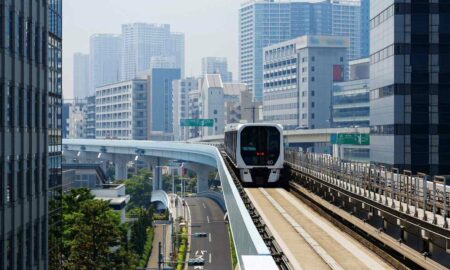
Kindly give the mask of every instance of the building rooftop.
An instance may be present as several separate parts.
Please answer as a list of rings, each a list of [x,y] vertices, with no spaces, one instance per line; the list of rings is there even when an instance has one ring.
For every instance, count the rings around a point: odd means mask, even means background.
[[[206,83],[208,88],[212,87],[215,88],[223,88],[223,85],[220,74],[206,74],[205,77],[205,83]]]
[[[224,90],[224,94],[226,95],[230,95],[237,96],[241,94],[241,92],[246,91],[247,89],[247,85],[243,83],[225,83],[223,84]]]

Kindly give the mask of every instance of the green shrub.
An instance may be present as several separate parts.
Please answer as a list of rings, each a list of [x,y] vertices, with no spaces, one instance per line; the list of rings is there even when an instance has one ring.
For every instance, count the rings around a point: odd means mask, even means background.
[[[147,236],[143,251],[143,252],[141,255],[138,266],[140,268],[145,268],[149,259],[152,248],[152,244],[154,236],[154,231],[152,227],[151,227],[147,229]]]

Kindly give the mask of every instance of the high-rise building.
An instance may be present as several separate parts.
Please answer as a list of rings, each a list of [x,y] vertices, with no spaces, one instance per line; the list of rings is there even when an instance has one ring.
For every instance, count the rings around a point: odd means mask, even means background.
[[[107,138],[130,140],[145,140],[149,139],[149,118],[150,112],[148,83],[148,79],[133,79],[135,80],[126,81],[103,86],[97,88],[95,98],[96,116],[95,125],[96,139],[109,139]]]
[[[158,24],[136,23],[122,25],[122,52],[121,75],[120,77],[122,81],[133,79],[143,72],[149,70],[152,57],[174,57],[175,67],[184,70],[184,34],[178,33],[171,33],[169,24]]]
[[[61,39],[62,35],[61,18],[61,1],[24,2],[17,1],[3,1],[0,7],[1,21],[0,56],[1,60],[0,67],[0,177],[0,269],[59,269],[61,260],[57,255],[60,248],[62,239],[51,232],[60,231],[61,219],[60,199],[61,191],[61,131],[62,73]],[[33,38],[26,39],[33,33]]]
[[[228,71],[228,66],[227,59],[223,57],[205,57],[203,58],[202,59],[202,75],[211,74],[220,74],[223,82],[231,82],[232,80],[232,73]]]
[[[373,0],[371,4],[370,33],[371,37],[370,48],[371,59],[370,74],[370,111],[371,139],[370,152],[372,162],[392,167],[431,174],[450,174],[450,128],[450,95],[448,90],[450,86],[450,54],[448,49],[450,40],[450,4],[446,1],[401,1],[397,0],[385,1]]]
[[[193,77],[179,80],[175,80],[172,82],[173,92],[173,132],[175,140],[184,140],[188,139],[188,127],[180,127],[180,120],[189,118],[188,113],[188,96],[191,91],[198,89],[198,79]]]
[[[368,15],[369,9],[365,8],[367,0],[331,0],[332,12],[332,35],[346,37],[351,41],[347,51],[347,59],[351,60],[354,59],[358,59],[364,57],[368,57],[369,41],[368,35],[369,31],[368,26]]]
[[[263,48],[267,46],[298,37],[304,35],[331,35],[349,37],[350,43],[347,59],[354,59],[368,56],[369,32],[368,25],[364,20],[368,18],[368,0],[332,0],[312,3],[284,1],[262,0],[258,1],[245,1],[240,7],[240,68],[239,72],[241,82],[247,83],[256,100],[262,100],[263,78]]]
[[[119,81],[121,57],[121,36],[114,34],[95,34],[90,37],[90,55],[90,91],[88,96],[94,96],[96,88],[105,85],[115,83]]]
[[[270,45],[274,44],[300,36],[310,34],[331,34],[331,4],[327,1],[318,3],[296,2],[277,2],[270,0],[263,0],[261,1],[247,1],[242,4],[240,8],[240,35],[239,39],[240,43],[240,74],[240,81],[247,84],[250,90],[253,94],[255,100],[262,101],[263,87],[263,48]]]
[[[150,81],[150,96],[151,118],[151,132],[161,132],[165,134],[171,134],[173,137],[173,86],[172,81],[181,79],[180,69],[175,69],[155,68],[151,70]]]
[[[348,46],[348,38],[333,36],[308,36],[300,37],[266,47],[264,51],[264,88],[263,105],[264,121],[281,123],[285,129],[294,129],[298,127],[309,128],[329,128],[331,121],[331,101],[332,83],[345,80],[347,67],[346,50]]]
[[[369,70],[370,62],[369,58],[365,58],[349,61],[350,76],[349,81],[333,83],[332,104],[332,128],[358,127],[369,127],[369,119],[370,111],[369,94],[370,90],[369,83]]]
[[[42,47],[43,51],[47,52],[44,57],[47,57],[48,80],[47,85],[47,113],[43,118],[47,117],[47,140],[44,146],[47,146],[47,158],[44,162],[42,168],[44,169],[48,168],[47,190],[43,191],[48,194],[47,202],[48,216],[48,234],[42,234],[41,237],[48,237],[48,244],[40,246],[43,250],[42,254],[45,254],[45,248],[49,248],[47,257],[48,263],[48,269],[54,270],[62,268],[62,259],[61,255],[62,245],[62,167],[61,169],[62,158],[62,84],[62,0],[47,0],[47,17],[48,33],[47,48]],[[24,172],[28,166],[27,177],[27,181],[32,181],[30,177],[32,166],[29,154],[27,161],[28,165],[22,168]],[[28,244],[34,242],[29,238]],[[41,100],[42,104],[46,104],[45,100]],[[35,246],[34,249],[35,255],[37,252]],[[31,187],[31,182],[26,182]],[[37,168],[37,162],[35,164]]]
[[[169,39],[168,45],[166,46],[167,50],[164,56],[175,57],[175,67],[180,69],[181,71],[181,77],[184,78],[185,72],[185,34],[181,33],[172,32]]]
[[[75,53],[73,58],[74,62],[73,71],[73,96],[76,98],[84,98],[89,96],[90,90],[90,81],[89,83],[90,75],[89,69],[90,70],[89,54]]]

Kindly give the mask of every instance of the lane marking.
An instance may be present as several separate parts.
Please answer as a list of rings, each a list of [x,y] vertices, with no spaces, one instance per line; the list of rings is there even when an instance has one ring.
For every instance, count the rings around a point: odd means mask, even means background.
[[[212,261],[212,255],[213,254],[209,253],[209,263],[213,262]]]
[[[264,195],[275,208],[286,220],[299,234],[310,246],[322,259],[331,269],[338,270],[344,270],[344,268],[337,263],[326,251],[321,247],[319,243],[314,240],[310,234],[306,232],[302,226],[296,222],[280,204],[268,193],[263,188],[259,188],[260,192]]]
[[[209,242],[213,242],[211,240],[211,233],[209,233]]]
[[[207,218],[207,222],[210,223],[210,220],[208,215]]]
[[[313,214],[306,208],[294,197],[289,193],[279,189],[277,192],[283,196],[286,200],[305,216],[310,219],[313,223],[317,224],[320,228],[344,248],[352,254],[369,268],[372,269],[382,269],[383,267],[364,252],[357,246],[340,233],[340,231],[331,226]]]
[[[206,209],[207,208],[205,204],[206,203],[202,203],[204,209]]]

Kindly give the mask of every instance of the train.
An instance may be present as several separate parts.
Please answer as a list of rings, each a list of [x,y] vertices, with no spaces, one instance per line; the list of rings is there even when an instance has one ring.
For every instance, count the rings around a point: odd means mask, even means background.
[[[284,162],[284,151],[283,128],[280,124],[260,123],[254,123],[240,124],[230,124],[225,127],[224,148],[226,154],[234,166],[235,170],[243,184],[261,186],[276,185],[280,180]]]

